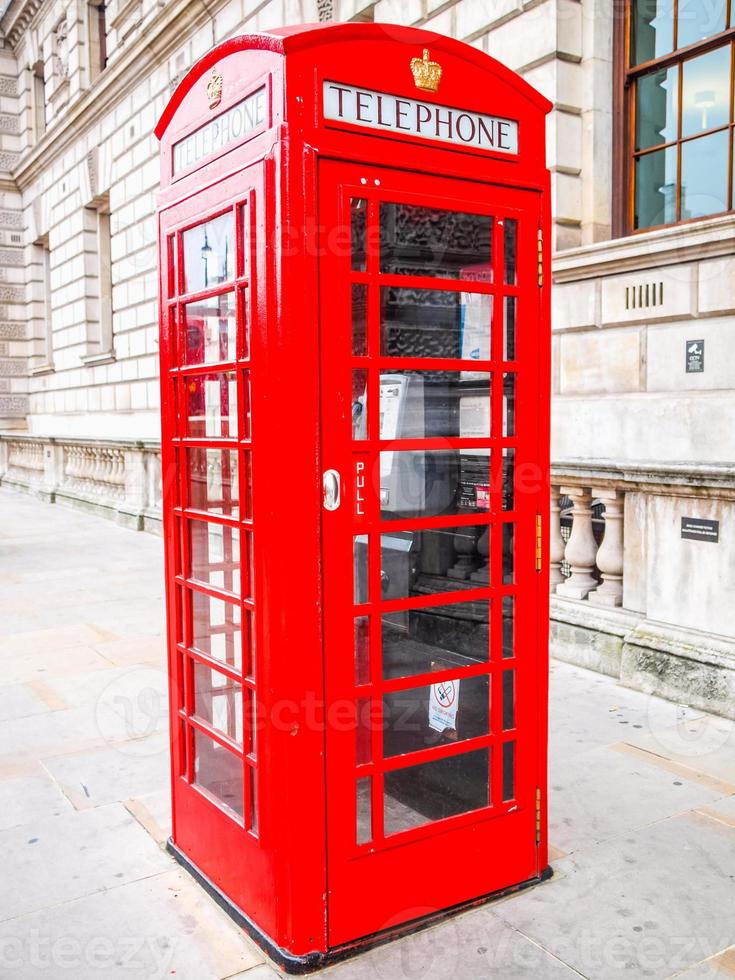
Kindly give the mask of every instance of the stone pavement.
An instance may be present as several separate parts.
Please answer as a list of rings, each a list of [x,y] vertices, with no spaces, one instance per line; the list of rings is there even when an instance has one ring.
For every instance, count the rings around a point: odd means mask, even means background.
[[[104,520],[0,489],[0,977],[147,980],[275,979],[262,954],[162,849],[169,825],[161,541],[155,537],[122,529]],[[619,687],[612,679],[556,662],[552,669],[550,836],[555,877],[544,885],[472,911],[323,972],[336,980],[456,980],[678,977],[688,980],[735,977],[735,724]]]

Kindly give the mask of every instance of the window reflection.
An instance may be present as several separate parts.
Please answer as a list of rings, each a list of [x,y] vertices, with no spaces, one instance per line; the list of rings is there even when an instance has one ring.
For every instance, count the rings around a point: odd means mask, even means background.
[[[489,655],[489,620],[490,604],[487,599],[468,602],[458,602],[409,610],[407,615],[384,614],[382,618],[382,649],[383,677],[391,679],[487,662]]]
[[[382,202],[380,206],[380,268],[383,273],[404,274],[474,279],[481,275],[492,279],[491,252],[493,218],[488,216],[398,203]]]
[[[676,221],[677,165],[677,156],[676,145],[663,150],[654,151],[638,158],[635,165],[635,205],[634,228],[642,229],[670,223]]]
[[[636,149],[643,149],[675,141],[678,135],[678,66],[669,69],[656,71],[639,79],[637,83],[636,128]]]
[[[490,436],[490,396],[491,374],[486,372],[420,371],[409,370],[400,372],[382,371],[380,379],[380,438],[384,440],[442,437],[485,438]]]
[[[725,30],[726,6],[726,0],[708,0],[704,3],[699,0],[679,0],[678,6],[677,41],[677,48],[683,48]]]
[[[385,774],[384,827],[387,835],[410,829],[437,820],[484,807],[490,803],[490,786],[489,782],[490,760],[489,750],[484,749],[464,753],[444,759],[399,769]]]
[[[185,364],[189,365],[234,360],[236,356],[236,324],[234,294],[230,292],[221,295],[185,304],[183,308]]]
[[[185,293],[198,292],[233,279],[235,258],[234,217],[233,211],[218,216],[183,232]]]
[[[672,51],[674,43],[674,0],[633,0],[632,9],[632,42],[631,61],[636,65],[662,56]]]
[[[727,46],[715,50],[696,58],[683,62],[682,95],[682,137],[694,135],[728,124],[730,116],[730,66],[731,48]]]
[[[681,176],[681,216],[682,220],[704,216],[726,210],[728,193],[728,135],[725,131],[682,143]]]

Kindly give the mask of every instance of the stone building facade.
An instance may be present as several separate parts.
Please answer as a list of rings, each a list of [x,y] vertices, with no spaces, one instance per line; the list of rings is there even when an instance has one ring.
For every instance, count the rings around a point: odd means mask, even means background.
[[[160,491],[155,225],[158,161],[153,126],[179,77],[209,47],[232,35],[296,22],[362,20],[411,24],[464,39],[515,69],[554,103],[548,130],[548,160],[552,173],[554,312],[552,571],[552,640],[555,654],[623,678],[623,682],[735,717],[735,432],[730,422],[735,384],[731,334],[735,326],[735,219],[732,196],[733,96],[724,92],[725,62],[734,55],[735,0],[677,0],[678,22],[667,0],[211,0],[208,4],[180,0],[9,0],[0,18],[0,481],[108,514],[135,526],[157,528]]]

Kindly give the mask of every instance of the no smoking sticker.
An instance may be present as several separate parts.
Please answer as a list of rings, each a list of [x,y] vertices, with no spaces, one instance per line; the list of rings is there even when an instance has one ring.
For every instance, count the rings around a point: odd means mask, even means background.
[[[428,722],[430,728],[438,732],[456,728],[456,718],[458,706],[459,680],[450,680],[433,684],[430,689]]]

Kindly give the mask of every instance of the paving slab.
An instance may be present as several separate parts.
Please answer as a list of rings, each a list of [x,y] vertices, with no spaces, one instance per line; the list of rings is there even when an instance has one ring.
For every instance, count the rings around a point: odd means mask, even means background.
[[[120,885],[0,924],[0,946],[7,971],[2,976],[34,980],[67,976],[79,980],[125,980],[161,980],[175,976],[176,980],[220,980],[263,962],[263,955],[186,874],[176,869],[149,878]]]
[[[735,830],[693,812],[671,817],[621,837],[587,849],[560,862],[562,874],[544,885],[497,904],[493,913],[586,976],[600,980],[624,976],[662,980],[732,945],[735,934],[732,911],[735,874]]]
[[[71,805],[58,786],[38,762],[34,762],[27,769],[16,774],[10,773],[6,778],[0,770],[0,830],[5,830],[48,817],[49,815],[56,816],[69,811]]]
[[[77,810],[88,809],[110,803],[122,801],[153,792],[168,784],[169,772],[169,739],[167,733],[158,733],[141,740],[135,746],[137,750],[133,755],[127,742],[117,747],[111,745],[90,751],[51,757],[44,760],[44,766],[61,791]]]
[[[552,756],[550,762],[550,790],[549,839],[565,852],[570,853],[690,809],[715,803],[724,797],[722,791],[671,773],[629,754],[612,751],[607,745],[591,750],[582,757],[562,760]],[[612,786],[615,790],[614,802],[610,799]]]
[[[322,971],[325,980],[357,980],[368,977],[378,980],[397,980],[404,977],[426,980],[527,980],[531,977],[546,980],[572,980],[580,975],[515,929],[492,914],[489,908],[481,908],[447,920],[432,927],[375,949]]]
[[[3,878],[13,886],[0,889],[0,922],[49,907],[170,869],[171,862],[140,825],[120,803],[81,812],[64,812],[56,816],[43,816],[17,827],[0,832],[0,852],[3,856]]]

